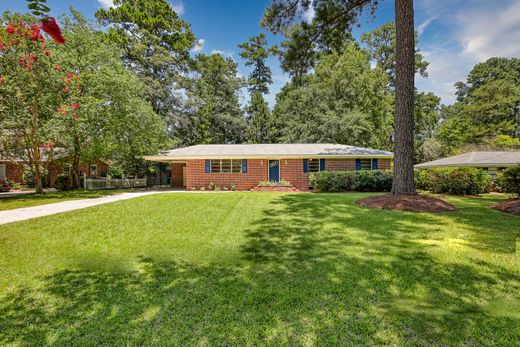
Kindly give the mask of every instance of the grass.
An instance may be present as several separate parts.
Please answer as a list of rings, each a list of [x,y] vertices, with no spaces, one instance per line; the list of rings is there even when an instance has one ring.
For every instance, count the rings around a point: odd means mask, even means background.
[[[516,345],[520,339],[520,218],[489,209],[489,205],[505,197],[492,195],[475,198],[449,197],[445,199],[459,207],[458,212],[439,214],[419,214],[366,209],[352,203],[368,194],[311,194],[234,193],[230,194],[159,194],[2,226],[0,235],[0,345],[329,345]]]
[[[66,191],[48,192],[41,194],[27,194],[11,196],[6,196],[0,197],[0,211],[26,207],[38,206],[57,202],[75,200],[100,197],[129,191],[131,190],[116,189],[111,190],[84,190]]]

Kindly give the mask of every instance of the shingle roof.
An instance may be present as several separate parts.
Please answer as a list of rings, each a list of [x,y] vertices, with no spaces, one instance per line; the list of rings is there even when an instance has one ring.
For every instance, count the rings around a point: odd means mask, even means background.
[[[214,145],[198,145],[170,150],[151,156],[146,156],[143,158],[147,160],[158,161],[182,160],[191,159],[232,158],[281,158],[330,157],[386,157],[390,158],[393,157],[393,153],[385,151],[337,144],[216,144]]]
[[[520,151],[509,152],[505,151],[490,151],[486,152],[470,152],[446,158],[415,165],[415,168],[447,167],[445,166],[454,167],[468,166],[481,167],[498,167],[511,166],[520,163]]]

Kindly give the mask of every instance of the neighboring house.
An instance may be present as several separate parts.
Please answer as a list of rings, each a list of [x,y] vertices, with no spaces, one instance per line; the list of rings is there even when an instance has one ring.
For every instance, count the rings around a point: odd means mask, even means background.
[[[223,145],[198,145],[166,151],[153,156],[144,156],[145,160],[170,163],[172,170],[172,186],[190,189],[199,189],[212,183],[218,186],[225,187],[236,186],[238,190],[249,190],[257,186],[260,181],[278,181],[282,179],[289,182],[299,190],[310,190],[309,173],[321,171],[344,171],[390,169],[393,153],[385,151],[335,144],[225,144]]]
[[[61,174],[70,174],[71,170],[71,165],[67,162],[68,158],[66,153],[60,153],[52,157],[48,163],[49,158],[47,156],[43,156],[42,165],[47,167],[47,186],[51,187],[55,187],[56,177]],[[5,179],[19,183],[22,183],[22,178],[24,169],[27,165],[23,160],[19,159],[9,160],[0,156],[0,179]],[[80,163],[80,177],[84,174],[89,177],[107,177],[110,161],[98,160],[93,163]]]
[[[493,175],[498,171],[503,169],[520,163],[520,151],[487,151],[483,152],[470,152],[437,160],[415,165],[415,168],[420,169],[443,167],[474,167],[482,169]]]

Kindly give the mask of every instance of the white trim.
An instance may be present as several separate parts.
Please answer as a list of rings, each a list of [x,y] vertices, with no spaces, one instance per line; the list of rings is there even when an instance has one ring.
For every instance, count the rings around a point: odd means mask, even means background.
[[[247,155],[234,156],[224,155],[207,155],[205,156],[194,156],[186,157],[176,156],[178,157],[170,156],[143,156],[143,159],[150,161],[171,162],[191,160],[218,159],[256,159],[273,160],[296,159],[313,159],[318,157],[315,155]],[[394,155],[323,155],[318,158],[327,159],[348,159],[367,158],[388,159],[392,159]]]

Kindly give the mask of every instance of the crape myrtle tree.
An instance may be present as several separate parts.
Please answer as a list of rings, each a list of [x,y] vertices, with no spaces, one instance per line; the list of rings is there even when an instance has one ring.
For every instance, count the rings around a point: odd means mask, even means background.
[[[396,195],[416,195],[413,167],[414,159],[414,102],[415,48],[414,13],[413,0],[395,0],[396,46],[395,90],[395,113],[394,176],[392,193]],[[308,42],[306,46],[309,51],[335,33],[349,32],[353,24],[357,22],[359,16],[363,11],[368,9],[373,14],[378,4],[378,0],[273,0],[270,7],[265,12],[262,24],[275,33],[287,33],[297,29],[299,41]],[[310,23],[303,21],[303,15],[312,6],[316,14]],[[301,57],[304,62],[307,57],[306,52],[295,54],[296,61]]]
[[[270,68],[266,63],[266,59],[270,56],[276,53],[276,49],[267,47],[267,40],[265,34],[261,34],[251,37],[248,41],[239,45],[241,49],[240,56],[245,59],[245,65],[254,67],[249,75],[247,83],[251,98],[249,105],[246,108],[247,116],[247,140],[251,143],[270,143],[276,141],[276,125],[268,106],[263,96],[269,92],[269,86],[272,82],[272,73]]]
[[[37,193],[43,193],[42,170],[45,156],[53,153],[50,135],[50,124],[56,115],[55,110],[60,100],[62,71],[55,63],[56,59],[51,45],[42,34],[41,27],[34,17],[28,16],[13,15],[6,13],[1,21],[0,36],[0,125],[2,142],[1,146],[5,151],[14,152],[22,156],[28,164],[34,176]]]
[[[127,68],[135,72],[145,84],[145,95],[156,113],[160,115],[169,125],[168,129],[173,129],[177,120],[175,116],[178,108],[182,107],[182,100],[176,92],[183,77],[188,72],[190,57],[189,53],[195,42],[195,37],[191,30],[190,25],[179,17],[167,0],[114,0],[114,6],[106,10],[102,9],[98,10],[95,15],[100,23],[109,27],[105,37],[123,48],[123,59]]]

